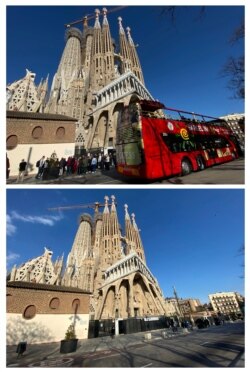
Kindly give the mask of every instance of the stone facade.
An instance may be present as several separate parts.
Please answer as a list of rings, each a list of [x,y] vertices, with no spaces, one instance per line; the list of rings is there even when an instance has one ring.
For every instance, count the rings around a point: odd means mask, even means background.
[[[89,293],[76,288],[70,288],[59,286],[17,281],[7,283],[7,345],[14,345],[21,341],[25,341],[29,343],[36,343],[57,342],[63,339],[69,325],[75,323],[75,331],[78,338],[83,339],[88,337],[89,313]]]
[[[49,100],[44,111],[51,113],[57,113],[74,117],[78,120],[76,135],[76,152],[80,153],[84,149],[100,149],[105,152],[116,147],[116,129],[118,114],[122,107],[129,104],[131,100],[142,98],[148,99],[152,98],[145,86],[141,67],[136,48],[131,35],[130,28],[125,31],[122,25],[122,19],[118,17],[119,29],[119,51],[117,51],[111,34],[107,17],[107,11],[104,7],[102,26],[99,19],[100,11],[96,10],[94,27],[89,26],[85,17],[83,31],[69,26],[66,32],[66,43],[57,72],[54,76]]]
[[[40,83],[38,87],[35,84],[35,80],[36,74],[26,69],[26,76],[23,78],[11,84],[7,85],[7,93],[6,91],[7,98],[6,109],[11,111],[34,112],[43,112],[46,104],[46,96],[48,89],[48,78],[43,82]]]
[[[32,282],[36,283],[49,284],[53,285],[54,284],[60,284],[61,280],[61,275],[63,264],[63,257],[57,259],[54,264],[51,259],[53,252],[45,248],[45,251],[43,255],[39,257],[30,260],[24,264],[22,264],[18,269],[15,265],[12,269],[10,276],[10,280],[13,281]]]
[[[149,99],[153,98],[145,86],[141,65],[137,52],[137,45],[135,45],[131,35],[131,30],[128,26],[125,31],[122,24],[122,18],[118,16],[119,42],[119,48],[116,48],[111,32],[107,16],[107,9],[103,8],[102,13],[102,25],[100,21],[100,11],[96,8],[94,26],[89,26],[86,16],[83,23],[83,31],[75,27],[67,26],[66,35],[66,42],[57,71],[54,75],[50,92],[48,92],[48,78],[37,87],[34,82],[36,74],[27,70],[26,76],[22,79],[7,86],[7,111],[43,112],[51,114],[58,114],[74,118],[78,121],[74,138],[76,155],[80,155],[85,151],[101,151],[106,153],[111,149],[115,149],[116,141],[116,129],[119,112],[132,101],[136,101],[142,98]]]
[[[7,111],[7,128],[6,139],[8,156],[10,160],[10,175],[17,175],[20,161],[23,159],[28,163],[27,170],[30,173],[37,173],[36,163],[43,155],[46,157],[50,157],[52,153],[55,153],[58,158],[72,156],[74,155],[75,147],[75,133],[76,119],[56,114],[35,113],[29,112]]]
[[[125,204],[125,236],[122,235],[117,215],[115,197],[112,195],[110,206],[108,202],[109,198],[105,197],[104,209],[102,214],[96,211],[93,220],[86,214],[81,217],[80,224],[70,253],[68,257],[66,268],[62,281],[66,286],[77,286],[85,290],[90,289],[94,292],[91,298],[90,312],[92,319],[125,318],[137,316],[165,315],[165,307],[162,293],[157,281],[152,274],[146,265],[144,249],[141,239],[139,230],[136,223],[134,214],[130,216],[128,212],[128,206]]]
[[[10,279],[20,281],[46,283],[63,286],[80,289],[91,294],[89,312],[91,319],[125,319],[131,317],[148,317],[165,315],[165,305],[162,292],[156,279],[147,267],[144,249],[134,214],[129,215],[127,205],[125,205],[125,234],[122,233],[117,214],[115,197],[111,195],[111,204],[109,198],[105,196],[105,204],[95,203],[93,207],[95,211],[94,216],[83,214],[80,218],[79,226],[71,250],[68,255],[65,270],[61,275],[62,262],[63,258],[58,259],[53,265],[50,257],[52,253],[46,250],[44,255],[36,259],[30,260],[19,268],[14,267],[11,272]],[[50,266],[49,278],[44,274]],[[103,213],[98,209],[104,206]]]

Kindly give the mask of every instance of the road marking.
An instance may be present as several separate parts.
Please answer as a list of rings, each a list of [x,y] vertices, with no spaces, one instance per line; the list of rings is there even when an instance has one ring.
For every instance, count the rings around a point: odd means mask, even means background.
[[[148,364],[140,367],[141,368],[145,368],[153,364],[151,363]]]
[[[206,344],[209,344],[211,342],[205,342],[199,345],[202,346]]]

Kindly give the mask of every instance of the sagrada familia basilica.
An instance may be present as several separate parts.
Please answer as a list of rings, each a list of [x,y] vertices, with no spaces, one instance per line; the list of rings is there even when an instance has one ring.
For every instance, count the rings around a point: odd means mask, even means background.
[[[35,74],[27,70],[26,76],[22,79],[7,86],[7,110],[11,110],[60,114],[78,119],[77,124],[75,141],[76,149],[115,149],[117,119],[122,107],[141,98],[146,99],[152,99],[151,95],[145,86],[141,65],[138,56],[136,46],[131,35],[131,31],[129,27],[124,30],[121,17],[118,17],[119,37],[119,49],[117,48],[111,34],[107,14],[107,8],[102,9],[102,25],[100,21],[100,11],[95,9],[95,22],[93,27],[89,26],[87,16],[83,20],[83,32],[78,28],[68,25],[66,32],[66,44],[57,71],[54,76],[50,92],[48,92],[48,78],[36,87],[34,82]]]
[[[89,314],[92,319],[126,318],[133,317],[145,317],[165,314],[163,294],[156,279],[147,267],[143,245],[134,214],[129,214],[127,205],[125,205],[125,233],[123,234],[118,220],[115,197],[111,195],[111,204],[109,198],[105,197],[104,210],[100,212],[100,203],[95,204],[94,216],[87,214],[81,215],[79,226],[71,250],[68,255],[65,270],[63,266],[63,256],[52,263],[52,252],[46,249],[43,255],[27,262],[18,268],[14,266],[11,272],[10,281],[22,281],[79,288],[92,294],[90,303]]]

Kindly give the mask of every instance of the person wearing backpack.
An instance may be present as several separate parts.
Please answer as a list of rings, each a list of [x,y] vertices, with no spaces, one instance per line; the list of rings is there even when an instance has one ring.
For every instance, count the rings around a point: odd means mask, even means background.
[[[38,172],[35,178],[37,179],[42,178],[44,168],[45,160],[45,156],[43,156],[38,162],[37,160],[36,166],[38,166]]]

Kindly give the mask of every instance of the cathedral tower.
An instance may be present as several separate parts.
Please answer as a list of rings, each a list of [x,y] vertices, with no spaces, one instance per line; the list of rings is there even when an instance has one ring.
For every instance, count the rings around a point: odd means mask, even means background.
[[[79,225],[70,251],[68,256],[65,270],[62,274],[63,256],[53,264],[51,260],[52,252],[46,249],[44,255],[29,261],[19,268],[13,267],[9,280],[29,281],[80,288],[92,294],[91,295],[89,312],[92,319],[115,319],[120,318],[156,316],[165,315],[165,307],[163,295],[157,281],[146,265],[145,254],[139,230],[136,223],[134,214],[129,216],[127,204],[125,207],[125,236],[122,235],[117,213],[115,198],[112,194],[110,204],[109,197],[105,196],[104,210],[100,214],[99,207],[104,206],[98,202],[94,206],[95,212],[93,217],[88,214],[81,215]]]
[[[93,290],[93,277],[94,261],[92,247],[92,220],[91,216],[87,214],[83,214],[80,218],[80,224],[75,237],[72,248],[68,256],[66,265],[66,269],[62,280],[62,284],[66,286],[70,286],[77,287],[81,288],[85,290]]]
[[[126,28],[127,32],[128,39],[129,45],[130,55],[132,66],[132,71],[139,80],[144,84],[144,80],[140,63],[136,49],[136,45],[135,47],[130,31],[132,30],[128,27]]]
[[[107,17],[107,9],[103,7],[103,23],[102,27],[103,37],[103,51],[104,59],[103,57],[104,69],[104,81],[105,85],[109,84],[112,80],[114,80],[115,75],[114,70],[114,49]]]
[[[127,35],[124,30],[121,17],[118,18],[118,33],[119,45],[116,51],[114,39],[111,32],[107,14],[107,9],[103,8],[102,12],[103,18],[100,24],[100,10],[96,9],[94,17],[95,21],[93,26],[89,25],[87,15],[80,21],[73,22],[74,25],[80,22],[83,26],[83,31],[68,24],[65,35],[66,43],[58,67],[53,79],[48,102],[46,95],[48,87],[48,79],[40,84],[38,88],[34,85],[34,73],[28,72],[26,78],[7,86],[7,110],[41,112],[66,115],[77,119],[75,136],[76,156],[80,156],[89,150],[106,153],[110,150],[115,150],[116,140],[116,128],[120,110],[125,106],[129,105],[131,99],[154,99],[145,86],[141,67],[136,47],[131,36],[130,29],[127,27]]]
[[[132,70],[132,63],[130,57],[130,52],[128,43],[124,29],[122,25],[122,18],[120,17],[118,17],[119,29],[119,36],[120,46],[121,66],[121,72],[124,73],[125,73]]]
[[[134,234],[134,230],[128,211],[128,205],[126,204],[124,205],[125,209],[125,231],[126,249],[126,253],[128,254],[137,252],[136,251],[136,247]]]
[[[53,79],[49,101],[45,112],[61,114],[81,119],[83,98],[84,96],[84,91],[85,75],[82,67],[81,58],[81,52],[82,34],[80,30],[76,28],[68,28],[66,34],[66,45],[64,49],[58,69]]]
[[[141,239],[139,230],[136,223],[135,219],[135,215],[133,212],[131,215],[132,219],[133,229],[133,239],[135,243],[135,251],[139,257],[143,260],[144,263],[146,263],[145,257],[144,250]]]
[[[92,49],[92,58],[91,68],[90,83],[93,89],[97,90],[103,87],[105,83],[104,78],[104,63],[103,46],[103,42],[102,31],[99,19],[100,11],[101,10],[97,9],[95,11],[96,16],[95,21],[93,34]]]

